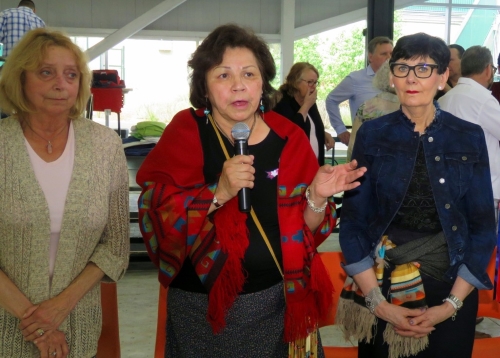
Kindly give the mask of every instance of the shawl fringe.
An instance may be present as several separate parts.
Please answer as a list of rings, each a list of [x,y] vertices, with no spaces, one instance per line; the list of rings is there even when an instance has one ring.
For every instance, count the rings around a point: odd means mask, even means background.
[[[340,297],[339,299],[337,311],[335,318],[335,323],[340,325],[344,334],[344,338],[347,342],[352,337],[359,341],[364,341],[368,343],[374,336],[373,328],[376,327],[377,320],[376,316],[370,313],[368,309],[356,303],[352,300]],[[353,317],[357,317],[354,320]]]
[[[227,254],[227,259],[222,269],[209,293],[208,304],[207,319],[211,325],[214,334],[220,333],[226,324],[225,316],[230,307],[232,306],[239,293],[242,291],[245,280],[245,275],[243,271],[242,261],[249,243],[248,236],[248,230],[246,226],[246,215],[238,210],[238,199],[236,196],[216,212],[214,218],[215,228],[220,227],[225,229],[216,231],[217,240],[220,242],[222,251]]]
[[[293,300],[292,295],[287,295],[285,290],[286,300],[287,298],[284,327],[284,338],[285,342],[293,342],[297,340],[305,338],[318,327],[319,317],[326,316],[332,305],[333,297],[333,285],[318,253],[313,256],[311,264],[311,274],[308,282],[311,288],[306,295],[297,301]]]
[[[423,337],[421,338],[405,337],[398,334],[394,331],[394,327],[390,324],[387,324],[386,328],[383,334],[384,341],[388,344],[389,348],[389,358],[409,357],[417,354],[422,351],[427,347],[429,343],[428,336]]]

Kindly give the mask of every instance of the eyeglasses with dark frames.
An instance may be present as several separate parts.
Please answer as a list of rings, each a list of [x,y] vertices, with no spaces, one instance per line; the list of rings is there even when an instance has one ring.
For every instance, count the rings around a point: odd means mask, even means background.
[[[318,81],[308,80],[302,79],[300,80],[306,82],[309,87],[318,86],[320,85],[320,82]]]
[[[394,76],[400,78],[406,78],[412,69],[417,78],[429,78],[432,74],[434,69],[438,68],[438,64],[421,64],[413,66],[409,66],[409,65],[401,63],[391,63],[390,66],[391,71]]]
[[[496,67],[492,64],[491,64],[493,71],[493,73],[497,73],[496,72],[498,68]]]

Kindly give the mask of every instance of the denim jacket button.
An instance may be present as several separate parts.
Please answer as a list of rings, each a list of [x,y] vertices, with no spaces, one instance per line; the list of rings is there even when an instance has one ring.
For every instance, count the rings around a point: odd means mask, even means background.
[[[428,140],[428,142],[433,142],[433,137],[429,137]]]
[[[449,209],[451,206],[451,205],[447,203],[446,205],[445,203],[445,209]]]
[[[452,226],[452,231],[457,231],[457,226],[453,225],[455,226]]]
[[[435,159],[435,161],[440,161],[440,157],[438,156],[436,156]]]
[[[466,156],[462,156],[462,160],[465,161],[467,160],[467,157]]]
[[[445,183],[445,179],[444,178],[440,178],[439,181],[439,183],[444,184]]]

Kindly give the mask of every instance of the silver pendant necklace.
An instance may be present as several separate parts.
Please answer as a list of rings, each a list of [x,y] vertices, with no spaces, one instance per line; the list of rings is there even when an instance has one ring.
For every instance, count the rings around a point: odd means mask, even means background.
[[[56,138],[62,133],[65,131],[63,130],[67,128],[67,123],[63,126],[59,132],[54,135],[51,139],[47,139],[42,136],[34,130],[33,129],[29,123],[29,122],[27,119],[25,122],[29,129],[36,135],[47,142],[46,149],[47,147],[47,153],[52,155],[53,149],[52,141]]]

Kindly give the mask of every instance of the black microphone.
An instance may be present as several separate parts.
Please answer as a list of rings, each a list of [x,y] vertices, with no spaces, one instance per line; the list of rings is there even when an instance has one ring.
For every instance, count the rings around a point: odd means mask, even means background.
[[[235,155],[248,155],[248,139],[250,135],[250,130],[247,124],[241,122],[236,124],[232,127],[231,134],[234,140],[234,149]],[[239,204],[239,210],[242,212],[250,212],[251,205],[250,200],[250,190],[248,187],[244,187],[238,192]]]

